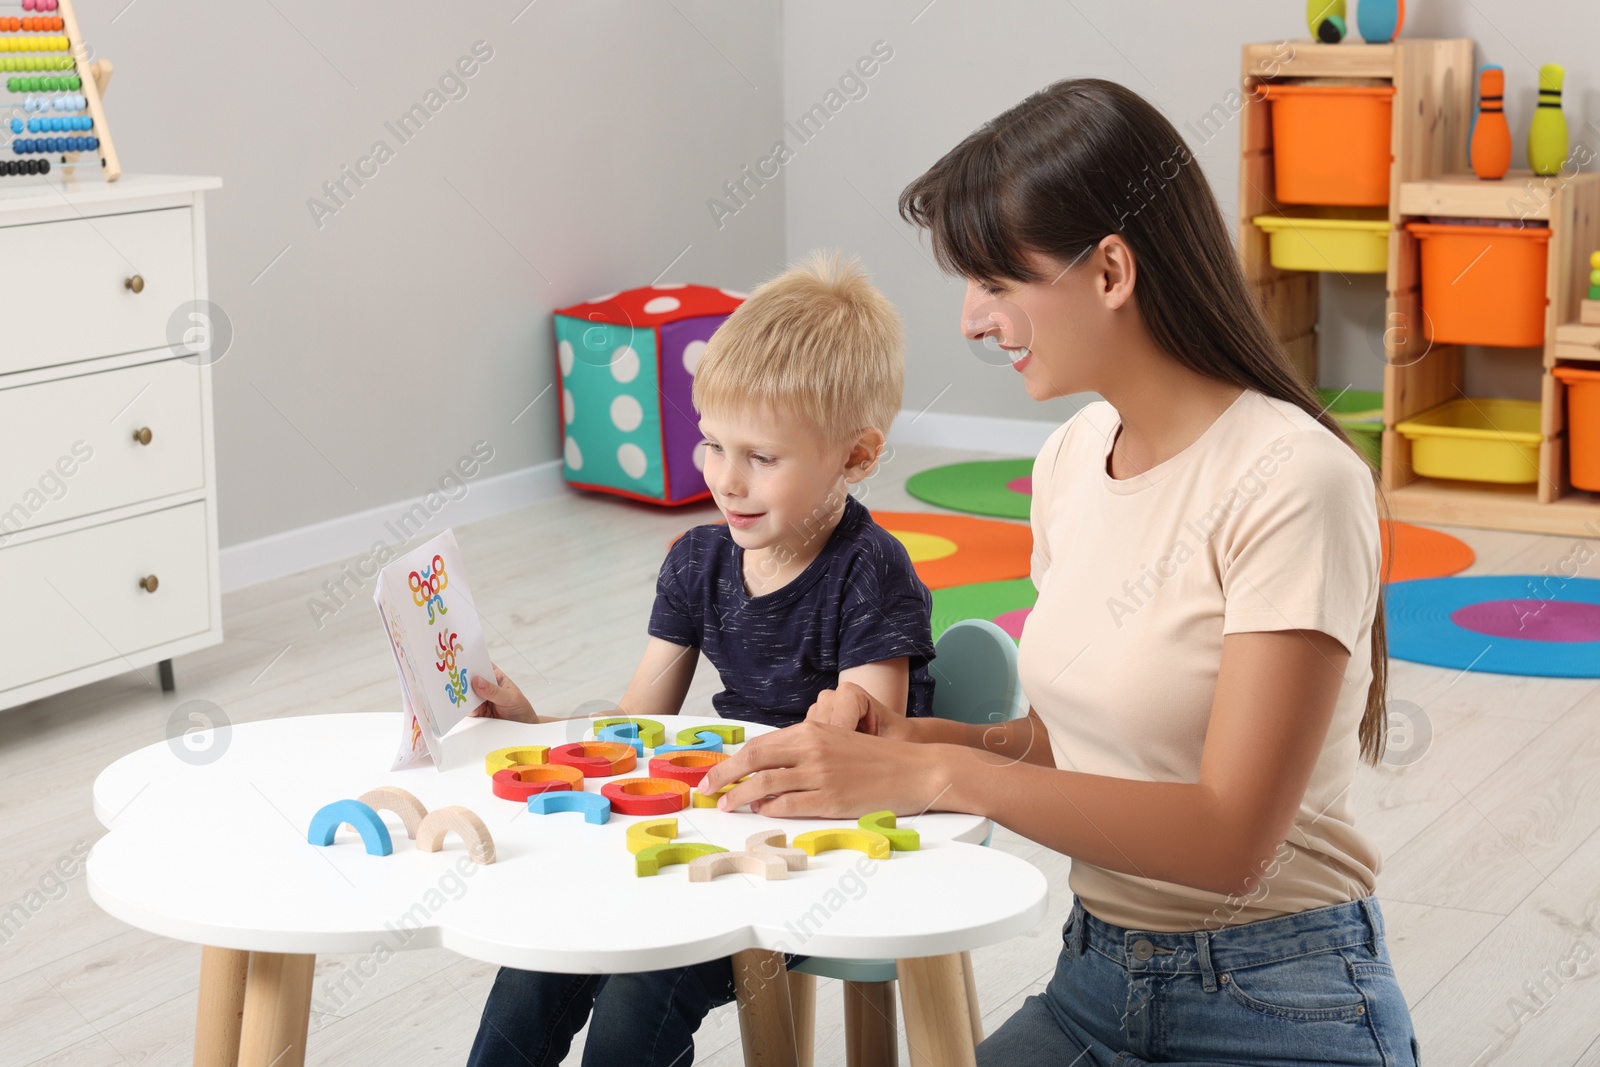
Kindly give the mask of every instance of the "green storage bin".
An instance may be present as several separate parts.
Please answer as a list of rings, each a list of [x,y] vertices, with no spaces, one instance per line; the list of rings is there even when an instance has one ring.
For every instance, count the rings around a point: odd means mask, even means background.
[[[1379,391],[1317,389],[1318,397],[1374,467],[1382,469],[1383,393]]]

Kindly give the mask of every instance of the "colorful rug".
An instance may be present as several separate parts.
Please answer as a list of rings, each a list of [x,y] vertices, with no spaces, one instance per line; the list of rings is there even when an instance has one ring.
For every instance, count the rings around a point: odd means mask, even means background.
[[[1466,543],[1450,535],[1428,528],[1401,522],[1380,521],[1383,528],[1383,581],[1396,582],[1452,575],[1470,567],[1475,560],[1475,553]]]
[[[904,543],[919,577],[931,589],[1025,577],[1029,574],[1032,545],[1031,529],[1026,525],[973,517],[914,512],[873,511],[872,519]]]
[[[1394,583],[1386,595],[1389,653],[1393,658],[1466,671],[1542,677],[1600,678],[1600,580],[1546,575],[1428,578]]]
[[[937,467],[918,473],[907,480],[906,489],[909,494],[925,502],[953,510],[1004,518],[1028,519],[1031,502],[1031,484],[1032,458],[967,462]]]
[[[938,589],[933,591],[932,624],[935,641],[949,627],[964,619],[980,618],[995,622],[1016,640],[1020,639],[1023,623],[1036,601],[1036,591],[1030,579],[1023,578]]]

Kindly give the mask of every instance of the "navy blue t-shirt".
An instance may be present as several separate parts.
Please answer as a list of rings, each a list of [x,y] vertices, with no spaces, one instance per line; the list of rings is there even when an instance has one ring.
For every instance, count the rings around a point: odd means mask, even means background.
[[[783,727],[801,720],[822,690],[837,688],[840,671],[886,659],[909,658],[908,715],[928,715],[934,686],[926,664],[933,658],[930,592],[915,573],[903,544],[876,523],[861,503],[848,497],[843,514],[825,546],[800,575],[775,592],[753,597],[745,592],[741,550],[722,523],[691,528],[673,545],[661,568],[648,633],[671,643],[701,649],[718,671],[725,690],[713,697],[713,707],[724,717]]]

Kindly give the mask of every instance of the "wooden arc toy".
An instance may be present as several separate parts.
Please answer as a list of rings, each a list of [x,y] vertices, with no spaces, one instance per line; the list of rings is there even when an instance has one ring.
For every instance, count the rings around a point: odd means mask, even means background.
[[[907,828],[897,828],[895,814],[891,811],[886,810],[867,814],[859,818],[858,825],[860,829],[876,833],[887,839],[893,851],[917,851],[920,847],[920,836],[917,831]]]
[[[630,853],[636,854],[649,847],[670,842],[676,838],[678,825],[677,818],[661,818],[635,823],[627,828],[625,836],[626,847]]]
[[[637,737],[646,747],[655,748],[665,740],[665,728],[661,723],[649,719],[633,717],[611,717],[594,720],[592,724],[597,736],[602,729],[613,725],[630,724],[638,728]]]
[[[637,877],[656,876],[660,867],[675,864],[689,864],[697,858],[718,853],[727,853],[726,849],[708,843],[675,841],[648,847],[635,854]]]
[[[710,882],[721,874],[738,873],[756,875],[765,880],[781,880],[787,878],[788,868],[780,856],[770,853],[743,852],[724,852],[697,857],[689,863],[688,878],[689,882]]]
[[[828,828],[798,834],[792,843],[812,857],[820,852],[838,849],[852,849],[861,852],[874,859],[890,859],[891,847],[888,839],[878,833],[858,828]]]
[[[632,778],[606,783],[601,790],[601,795],[610,801],[614,812],[625,815],[664,815],[674,813],[688,807],[691,788],[685,783],[670,779],[644,778]]]
[[[548,758],[550,763],[575,767],[586,777],[607,777],[628,772],[635,768],[637,761],[636,752],[630,745],[616,742],[598,741],[584,741],[558,746],[551,750]]]
[[[713,765],[727,759],[728,755],[718,752],[679,752],[664,756],[658,755],[650,760],[649,769],[651,777],[672,779],[684,782],[692,786],[698,785]]]
[[[597,729],[597,739],[602,742],[619,743],[629,745],[634,751],[637,758],[643,758],[645,745],[639,737],[639,726],[635,723],[617,723]]]
[[[714,734],[725,744],[738,744],[743,742],[745,737],[744,726],[736,724],[723,723],[683,728],[676,734],[676,742],[680,745],[690,745],[700,739],[700,735],[706,733]]]
[[[691,807],[702,808],[717,808],[720,798],[731,790],[738,784],[751,777],[747,775],[718,789],[710,794],[703,794],[697,786],[690,792]]]
[[[549,746],[513,746],[492,751],[486,757],[486,773],[493,775],[498,771],[515,766],[533,766],[548,763]]]
[[[611,813],[611,803],[599,794],[569,790],[539,793],[529,797],[527,801],[527,808],[530,813],[547,815],[562,812],[580,812],[587,823],[598,825],[608,823]]]
[[[456,832],[466,845],[469,858],[482,866],[496,862],[495,845],[487,827],[479,817],[469,809],[459,806],[447,806],[431,812],[424,819],[417,833],[416,844],[420,851],[437,852],[442,849],[445,836],[451,831]]]
[[[359,800],[345,799],[330,803],[317,811],[312,818],[307,837],[309,843],[320,846],[331,846],[341,825],[349,825],[360,834],[367,854],[387,857],[393,851],[391,838],[386,826],[373,808]]]
[[[538,766],[515,766],[496,771],[492,779],[492,790],[496,796],[504,799],[523,802],[536,794],[555,791],[582,789],[583,775],[579,768],[557,765]]]
[[[381,787],[368,791],[358,798],[359,802],[369,806],[375,811],[388,810],[400,816],[409,838],[414,840],[422,820],[427,814],[427,810],[420,800],[408,791],[395,787]]]
[[[746,850],[750,852],[776,856],[784,861],[788,870],[806,870],[808,865],[808,857],[806,852],[798,848],[786,847],[786,836],[784,831],[771,829],[759,831],[746,840]]]
[[[660,756],[675,752],[690,751],[722,752],[723,748],[722,738],[709,729],[702,729],[698,735],[697,743],[690,744],[674,744],[655,746],[655,755]]]

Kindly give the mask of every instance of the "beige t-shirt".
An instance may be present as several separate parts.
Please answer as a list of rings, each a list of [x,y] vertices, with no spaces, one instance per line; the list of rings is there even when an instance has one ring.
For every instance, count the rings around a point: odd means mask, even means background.
[[[1370,641],[1379,581],[1379,532],[1371,473],[1354,451],[1296,406],[1247,389],[1194,443],[1142,475],[1120,480],[1108,475],[1105,462],[1121,419],[1108,402],[1092,402],[1052,435],[1033,466],[1033,580],[1040,594],[1020,639],[1020,676],[1026,695],[1047,726],[1057,767],[1093,774],[1151,781],[1197,782],[1225,633],[1309,629],[1330,634],[1352,653],[1332,723],[1289,836],[1252,892],[1234,897],[1072,861],[1069,884],[1090,914],[1123,927],[1160,931],[1212,929],[1352,901],[1373,891],[1381,860],[1376,847],[1353,827],[1349,790],[1359,756],[1358,731],[1371,678]]]

